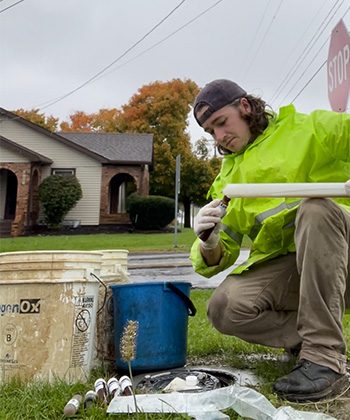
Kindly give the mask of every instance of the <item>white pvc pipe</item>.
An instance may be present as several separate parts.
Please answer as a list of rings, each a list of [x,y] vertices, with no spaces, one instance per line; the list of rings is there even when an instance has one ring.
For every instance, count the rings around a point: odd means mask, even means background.
[[[345,191],[345,183],[249,183],[245,184],[229,184],[224,188],[223,192],[227,197],[232,198],[259,197],[299,197],[303,198],[314,197],[346,197],[348,196]]]

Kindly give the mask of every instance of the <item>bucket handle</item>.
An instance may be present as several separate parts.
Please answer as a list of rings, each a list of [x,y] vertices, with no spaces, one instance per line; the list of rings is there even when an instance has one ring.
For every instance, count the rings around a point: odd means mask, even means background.
[[[102,304],[102,306],[98,309],[96,314],[98,315],[102,310],[104,307],[106,303],[107,295],[108,288],[107,287],[104,283],[95,273],[91,272],[90,274],[97,279],[104,288],[105,289],[104,298]]]
[[[185,294],[177,287],[172,283],[166,281],[165,286],[168,288],[180,297],[185,303],[187,307],[188,315],[191,316],[195,316],[195,315],[197,311],[193,303],[186,294]]]

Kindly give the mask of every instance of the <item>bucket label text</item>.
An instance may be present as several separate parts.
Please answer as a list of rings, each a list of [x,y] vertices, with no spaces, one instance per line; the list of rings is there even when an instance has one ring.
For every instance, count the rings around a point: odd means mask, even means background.
[[[20,299],[20,302],[15,304],[0,304],[0,312],[1,316],[3,316],[7,314],[15,313],[26,314],[39,314],[40,312],[40,300],[42,299]]]
[[[13,345],[17,338],[17,331],[16,326],[10,323],[7,323],[3,329],[3,341],[5,345]]]

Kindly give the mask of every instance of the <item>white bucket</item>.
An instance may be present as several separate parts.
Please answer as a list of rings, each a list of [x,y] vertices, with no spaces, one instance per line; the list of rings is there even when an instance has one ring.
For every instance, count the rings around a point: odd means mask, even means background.
[[[128,255],[129,251],[121,249],[109,249],[107,250],[100,250],[103,254],[102,258],[101,273],[102,276],[105,275],[107,276],[118,272],[118,268],[121,267],[127,273],[128,261]]]
[[[62,378],[70,382],[79,380],[84,381],[91,368],[92,362],[98,299],[99,283],[95,278],[100,275],[102,252],[64,251],[36,251],[28,252],[0,253],[0,333],[2,334],[0,342],[0,381],[17,375],[24,380],[51,380],[55,377]]]
[[[115,351],[114,328],[113,299],[112,292],[109,286],[116,284],[131,282],[127,273],[128,255],[129,251],[125,250],[102,250],[103,255],[102,257],[101,274],[100,278],[105,286],[100,285],[99,292],[99,310],[97,314],[95,348],[94,365],[103,364],[111,370],[115,365]]]

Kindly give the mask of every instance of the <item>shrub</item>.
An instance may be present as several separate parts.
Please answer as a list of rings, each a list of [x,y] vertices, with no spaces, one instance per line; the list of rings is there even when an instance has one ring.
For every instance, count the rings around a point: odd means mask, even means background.
[[[132,223],[135,228],[141,230],[159,230],[164,228],[174,219],[175,209],[175,200],[166,197],[158,196],[140,196],[136,194],[132,194],[128,197],[127,208]]]
[[[67,213],[71,210],[82,197],[82,191],[81,186],[77,178],[72,175],[51,175],[43,180],[39,187],[39,199],[44,209],[45,221],[49,227],[59,227]]]

